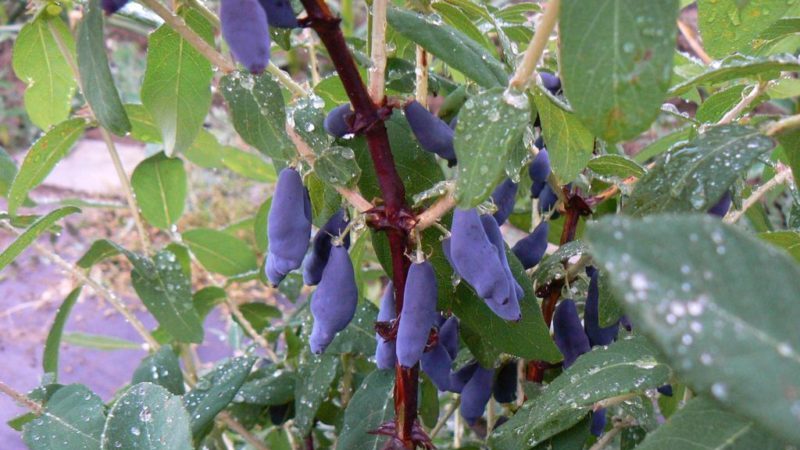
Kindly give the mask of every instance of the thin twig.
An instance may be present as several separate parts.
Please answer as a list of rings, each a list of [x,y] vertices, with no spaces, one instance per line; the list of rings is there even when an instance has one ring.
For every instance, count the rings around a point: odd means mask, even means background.
[[[139,0],[139,2],[148,8],[160,17],[175,31],[182,37],[200,53],[206,57],[211,63],[219,68],[222,72],[227,73],[233,72],[236,68],[235,64],[219,52],[199,35],[191,29],[181,17],[174,14],[165,6],[157,0]]]
[[[790,116],[786,117],[778,121],[773,123],[766,129],[765,134],[769,136],[775,136],[783,133],[800,127],[800,114]]]
[[[517,68],[513,76],[509,82],[509,87],[519,90],[524,90],[530,82],[534,75],[536,68],[552,32],[556,26],[560,4],[560,0],[550,0],[548,4],[525,53],[522,62]]]
[[[459,395],[449,406],[445,413],[437,422],[434,427],[429,434],[430,438],[433,440],[456,410],[460,406],[461,399]]]
[[[270,359],[276,364],[279,360],[277,355],[270,346],[264,336],[257,332],[251,323],[246,318],[236,304],[228,297],[226,297],[226,304],[233,315],[244,329],[257,344],[264,349]]]
[[[430,56],[423,47],[416,45],[416,58],[415,75],[416,79],[415,86],[415,99],[426,108],[428,103],[427,99],[428,93],[428,74],[429,60]]]
[[[629,393],[601,400],[597,402],[593,405],[593,410],[596,411],[603,408],[607,408],[621,403],[636,397],[639,395],[636,393]]]
[[[218,414],[218,419],[229,428],[242,436],[246,442],[252,446],[257,450],[270,450],[259,438],[254,435],[241,424],[230,416],[226,410]]]
[[[32,246],[41,254],[49,259],[83,283],[88,285],[100,296],[106,300],[127,320],[146,342],[150,350],[156,351],[160,346],[143,324],[139,320],[122,302],[115,294],[103,286],[97,281],[89,277],[85,273],[50,250],[37,242],[33,242]],[[17,235],[21,234],[14,228],[3,222],[0,226]]]
[[[369,70],[369,93],[371,97],[376,104],[381,104],[384,98],[385,82],[385,71],[387,58],[385,36],[386,36],[387,12],[387,6],[388,0],[374,0],[372,6],[372,15],[373,19],[372,28],[371,53],[370,51],[372,66]]]
[[[725,217],[724,221],[727,223],[735,223],[745,214],[747,210],[759,201],[773,188],[778,185],[792,181],[792,171],[787,167],[779,166],[779,172],[771,179],[762,185],[755,191],[743,202],[742,209],[737,211],[732,212]]]
[[[26,395],[22,393],[17,391],[6,384],[0,380],[0,391],[8,396],[14,400],[18,403],[26,407],[32,412],[37,415],[41,415],[43,411],[43,406]]]
[[[763,93],[768,83],[762,82],[758,82],[748,94],[744,97],[717,122],[718,125],[730,123],[734,120],[754,101]]]
[[[213,27],[219,29],[221,25],[220,20],[216,14],[212,11],[200,0],[187,0],[188,4],[196,9],[204,18],[210,22]]]
[[[286,128],[286,132],[294,144],[299,154],[308,164],[313,166],[316,156],[312,149],[309,146],[296,132],[293,127],[287,123]],[[375,207],[358,192],[338,185],[336,189],[339,194],[360,212],[365,212]]]
[[[310,30],[306,30],[305,34],[306,38],[306,47],[308,52],[310,67],[312,82],[312,87],[317,85],[320,81],[320,76],[319,72],[318,61],[316,53],[316,48],[314,36]]]
[[[625,426],[619,426],[615,425],[613,428],[604,434],[591,446],[589,450],[601,450],[605,448],[608,444],[612,442],[616,435],[620,433]]]
[[[445,215],[456,206],[457,202],[455,197],[451,191],[448,191],[445,195],[441,197],[427,209],[417,216],[416,230],[423,230],[435,224],[439,219]]]
[[[690,26],[679,19],[677,21],[677,25],[681,33],[687,41],[690,47],[701,60],[707,65],[713,62],[713,59],[707,54],[702,45],[697,38],[697,36],[694,31]]]

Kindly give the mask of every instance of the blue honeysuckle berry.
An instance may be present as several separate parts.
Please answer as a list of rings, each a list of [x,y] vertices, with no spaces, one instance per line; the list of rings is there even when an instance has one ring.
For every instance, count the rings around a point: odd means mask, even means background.
[[[429,337],[430,331],[435,324],[437,319],[436,306],[438,298],[436,275],[432,265],[427,260],[417,263],[412,263],[408,271],[405,288],[403,309],[400,315],[396,343],[397,360],[403,367],[412,367],[416,365],[422,355]]]
[[[494,374],[493,370],[478,366],[467,383],[464,386],[461,392],[461,399],[460,412],[462,416],[469,425],[474,425],[479,418],[483,415],[486,406],[492,394],[492,383]]]
[[[498,368],[493,387],[493,396],[498,403],[510,403],[515,401],[517,397],[517,360],[509,360]]]
[[[565,369],[570,367],[580,355],[588,352],[591,348],[589,340],[585,333],[574,301],[570,299],[565,299],[560,302],[556,308],[553,318],[554,341],[564,357],[563,366]]]
[[[715,204],[707,210],[708,214],[720,217],[724,217],[727,213],[732,203],[732,196],[730,191],[726,191],[717,203]]]
[[[454,131],[448,124],[440,119],[429,111],[417,101],[413,101],[404,107],[406,118],[412,131],[423,150],[433,153],[447,160],[453,164],[456,160],[456,155],[453,144],[454,136]]]
[[[591,424],[590,429],[591,434],[598,437],[604,432],[606,425],[606,408],[600,408],[592,413],[592,420]]]
[[[446,391],[450,389],[450,374],[452,362],[450,355],[441,341],[428,352],[422,354],[420,362],[421,369],[427,374],[436,386],[439,391]]]
[[[280,172],[268,218],[268,251],[265,269],[268,278],[273,285],[278,285],[289,272],[300,267],[308,247],[311,230],[311,211],[310,200],[299,173],[294,168],[285,168]]]
[[[341,246],[336,246],[331,249],[329,260],[323,272],[322,278],[311,299],[311,310],[314,320],[310,338],[311,352],[318,354],[324,351],[338,332],[344,329],[354,317],[358,300],[358,293],[353,266],[347,250]]]
[[[337,138],[341,138],[351,133],[349,121],[350,121],[354,114],[349,104],[344,104],[336,107],[331,110],[324,119],[323,126],[326,132],[332,136]]]
[[[220,0],[220,19],[222,34],[235,58],[253,74],[261,74],[269,64],[271,44],[266,12],[257,0]]]
[[[303,278],[306,285],[313,286],[319,283],[331,249],[333,239],[338,236],[346,229],[348,222],[346,218],[344,209],[340,209],[329,219],[317,233],[312,241],[311,250],[305,257],[303,263]],[[344,248],[349,248],[349,234],[343,238]]]
[[[585,270],[590,277],[584,313],[584,329],[592,347],[597,346],[609,345],[616,339],[619,328],[618,322],[607,327],[601,327],[599,323],[599,272],[594,267],[590,266]]]
[[[376,348],[375,357],[377,367],[382,370],[388,370],[394,368],[396,361],[396,348],[394,340],[386,340],[376,333]],[[393,282],[389,281],[382,296],[378,314],[377,321],[382,322],[387,322],[396,318],[395,301]]]
[[[518,188],[518,184],[513,182],[510,178],[507,178],[497,186],[491,195],[491,198],[497,208],[497,209],[493,216],[498,225],[502,225],[513,212]]]
[[[269,26],[280,28],[295,28],[299,26],[297,19],[290,0],[258,0],[266,13]]]
[[[546,251],[548,243],[547,239],[549,231],[549,222],[543,221],[530,234],[519,241],[515,244],[512,250],[526,270],[532,268],[541,261]]]

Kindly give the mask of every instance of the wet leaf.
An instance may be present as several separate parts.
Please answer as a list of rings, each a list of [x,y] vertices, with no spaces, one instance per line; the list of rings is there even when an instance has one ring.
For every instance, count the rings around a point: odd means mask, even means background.
[[[152,225],[162,229],[167,229],[178,221],[183,212],[187,193],[187,178],[182,159],[178,158],[169,158],[162,151],[140,162],[131,176],[131,182],[142,216]]]
[[[229,405],[234,399],[241,386],[242,386],[256,361],[255,357],[248,356],[233,358],[218,365],[209,373],[200,378],[194,388],[184,396],[183,402],[190,417],[192,434],[196,437],[202,434],[206,427],[212,423],[217,414]]]
[[[106,418],[104,410],[105,406],[102,400],[85,386],[77,384],[73,384],[59,388],[47,401],[43,414],[27,423],[23,428],[23,439],[29,448],[35,450],[95,449],[100,447],[100,440]]]
[[[356,391],[346,409],[344,415],[344,423],[338,440],[337,449],[342,450],[380,450],[387,437],[367,433],[376,429],[380,425],[389,421],[394,417],[394,403],[393,398],[394,372],[376,370],[367,376]]]
[[[80,212],[80,209],[73,207],[65,207],[50,212],[46,215],[39,218],[17,237],[0,255],[0,271],[9,264],[30,245],[36,240],[36,238],[49,229],[54,223],[68,215]]]

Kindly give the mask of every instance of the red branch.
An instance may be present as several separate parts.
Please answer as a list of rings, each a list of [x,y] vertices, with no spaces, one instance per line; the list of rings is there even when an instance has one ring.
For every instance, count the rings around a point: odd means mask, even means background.
[[[407,252],[409,231],[407,217],[411,212],[406,204],[404,185],[396,169],[384,121],[386,113],[374,103],[362,79],[339,26],[341,20],[334,16],[323,0],[301,0],[307,12],[307,18],[301,20],[302,25],[310,27],[319,35],[341,80],[355,113],[354,131],[365,135],[367,143],[383,197],[383,223],[389,226],[382,227],[388,236],[392,259],[392,273],[398,318],[402,312],[404,288],[410,261],[404,256]],[[415,445],[412,436],[417,416],[418,365],[412,368],[403,368],[398,365],[396,369],[396,380],[394,393],[397,437],[406,448],[413,449]]]

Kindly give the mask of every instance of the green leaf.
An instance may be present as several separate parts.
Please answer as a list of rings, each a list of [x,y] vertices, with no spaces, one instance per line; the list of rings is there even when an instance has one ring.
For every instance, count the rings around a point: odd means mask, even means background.
[[[212,309],[217,305],[223,302],[227,296],[225,290],[216,286],[209,286],[195,292],[193,296],[193,303],[201,320],[204,320]]]
[[[157,253],[152,264],[145,260],[147,268],[136,267],[136,263],[132,261],[135,266],[131,276],[133,286],[138,296],[163,329],[178,341],[197,343],[202,342],[204,332],[202,324],[196,311],[193,307],[190,280],[183,270],[175,255],[171,252],[164,250]]]
[[[481,93],[467,100],[459,114],[459,120],[455,133],[454,144],[458,160],[458,176],[456,180],[456,195],[459,207],[468,208],[476,206],[487,198],[505,174],[504,165],[509,153],[518,142],[530,120],[528,100],[524,93],[518,96],[504,92],[503,88],[496,88]]]
[[[609,142],[616,142],[632,138],[646,130],[658,115],[671,79],[678,9],[678,0],[663,0],[647,2],[636,0],[605,0],[594,2],[591,8],[580,0],[565,0],[561,5],[559,21],[560,39],[559,51],[561,72],[565,93],[577,116],[591,132]]]
[[[99,449],[101,435],[106,418],[104,412],[105,405],[102,400],[85,386],[77,384],[73,384],[59,388],[47,401],[42,415],[26,424],[23,428],[23,439],[30,450]]]
[[[354,151],[350,147],[334,146],[321,151],[314,163],[314,170],[317,175],[322,181],[334,186],[351,187],[356,184],[361,174],[361,170],[356,160]]]
[[[702,36],[704,49],[712,56],[719,58],[737,51],[751,53],[755,49],[754,40],[793,7],[793,2],[782,0],[760,0],[756,2],[737,0],[698,0],[698,26]]]
[[[264,331],[270,324],[270,319],[276,319],[282,317],[281,311],[275,306],[259,302],[239,304],[239,310],[245,318],[256,331],[260,333]],[[239,320],[234,317],[238,324]]]
[[[43,369],[45,373],[53,373],[57,380],[58,371],[59,353],[60,345],[64,327],[72,308],[79,297],[83,286],[79,286],[71,291],[62,303],[57,312],[55,319],[46,339],[43,356]]]
[[[139,365],[134,371],[131,383],[136,384],[144,382],[148,382],[162,386],[174,395],[184,395],[184,386],[183,375],[177,355],[170,345],[164,345],[158,349],[155,353],[149,355],[142,360]]]
[[[90,0],[84,10],[84,15],[77,28],[77,64],[84,96],[91,107],[93,113],[102,126],[117,135],[122,136],[131,130],[131,124],[127,116],[114,82],[109,66],[104,37],[102,12],[99,0]]]
[[[783,148],[785,156],[793,173],[800,173],[800,129],[796,129],[778,135],[776,137]]]
[[[265,161],[263,157],[253,153],[243,151],[237,148],[226,146],[221,160],[223,165],[236,174],[264,183],[273,183],[277,181],[277,175],[273,166]]]
[[[143,217],[151,224],[162,229],[169,229],[182,216],[187,193],[187,180],[183,162],[180,158],[169,158],[162,151],[140,162],[131,176],[131,183]]]
[[[350,353],[363,355],[368,357],[374,355],[375,349],[375,342],[374,338],[375,334],[374,323],[376,321],[378,310],[373,304],[368,301],[361,301],[359,305],[354,318],[345,329],[338,333],[326,350],[326,354],[331,354]]]
[[[574,256],[586,253],[587,249],[585,243],[580,240],[575,240],[562,245],[553,253],[544,257],[542,261],[537,265],[535,270],[532,275],[534,288],[538,289],[550,283],[553,279],[565,277],[567,275],[564,263]]]
[[[312,149],[317,154],[331,145],[332,137],[324,130],[324,120],[326,116],[326,112],[323,108],[324,104],[319,97],[313,96],[297,99],[290,107],[288,114],[295,125],[295,131]]]
[[[141,100],[160,129],[166,155],[171,156],[188,148],[193,142],[201,129],[211,103],[211,92],[210,85],[213,75],[211,64],[199,52],[168,25],[162,25],[148,37],[147,66],[141,88]],[[197,33],[206,41],[213,44],[213,28],[200,13],[192,9],[185,9],[184,19],[189,27]]]
[[[38,236],[49,229],[55,222],[68,215],[80,212],[80,209],[73,207],[65,207],[53,211],[39,218],[29,227],[13,242],[0,254],[0,271],[14,260],[26,248],[33,243]]]
[[[311,355],[299,369],[298,378],[295,388],[294,404],[295,410],[295,426],[299,431],[301,435],[305,435],[311,430],[317,410],[328,395],[331,384],[336,377],[339,360],[338,356],[324,354],[320,355]]]
[[[716,123],[735,105],[742,99],[742,95],[745,85],[741,84],[717,92],[706,98],[696,111],[695,118],[702,123]]]
[[[592,134],[577,118],[573,113],[567,111],[554,101],[552,97],[545,93],[537,86],[533,90],[535,104],[537,108],[553,172],[564,182],[568,182],[576,178],[592,157],[594,146],[594,138]]]
[[[712,85],[740,78],[774,79],[779,77],[781,71],[794,72],[800,70],[800,64],[796,58],[784,55],[778,55],[767,58],[759,58],[734,55],[723,60],[719,63],[709,67],[702,73],[672,87],[668,93],[670,97],[684,94],[694,87],[700,85]]]
[[[230,404],[245,381],[257,358],[248,356],[234,358],[221,364],[199,380],[194,388],[184,396],[184,402],[191,418],[191,426],[192,434],[198,436],[206,427],[212,423],[217,414]]]
[[[102,450],[130,449],[153,450],[188,450],[192,449],[188,414],[179,397],[171,394],[163,387],[150,383],[141,383],[132,387],[119,398],[110,411],[102,435]]]
[[[659,212],[682,211],[705,211],[720,199],[740,174],[754,163],[759,157],[773,148],[775,144],[773,140],[760,134],[756,129],[735,125],[725,125],[712,128],[684,146],[671,149],[659,158],[656,165],[638,181],[625,207],[628,213],[640,216]]]
[[[265,370],[266,374],[255,379],[245,382],[235,397],[234,401],[238,403],[244,403],[268,406],[285,404],[293,400],[295,394],[297,375],[282,368],[275,366],[269,366]]]
[[[17,166],[15,160],[8,154],[6,150],[0,147],[0,197],[6,197],[9,189],[17,173]]]
[[[393,396],[394,372],[390,370],[385,371],[376,370],[366,377],[354,394],[345,411],[342,429],[337,444],[337,449],[344,450],[377,450],[381,448],[387,438],[381,435],[369,434],[369,431],[375,430],[382,424],[391,420],[394,416],[394,401]]]
[[[232,147],[223,146],[212,133],[205,129],[202,129],[197,136],[192,144],[182,152],[188,161],[201,167],[212,169],[221,169],[225,167],[223,163],[223,158]]]
[[[774,232],[763,232],[756,235],[761,239],[787,251],[796,260],[800,261],[800,232],[794,231],[776,231]]]
[[[670,368],[656,359],[654,350],[645,339],[640,337],[621,340],[606,347],[597,347],[592,351],[579,357],[575,363],[543,389],[541,395],[529,401],[505,424],[494,432],[490,438],[491,448],[498,450],[519,449],[521,441],[527,447],[534,446],[577,423],[590,411],[593,404],[600,400],[630,393],[641,392],[661,386],[669,380]]]
[[[34,143],[28,152],[13,182],[8,191],[8,209],[10,214],[15,215],[17,208],[23,204],[30,190],[39,185],[61,159],[65,157],[68,152],[87,126],[87,122],[82,118],[68,120],[60,123],[51,129]]]
[[[622,155],[608,154],[594,158],[587,163],[588,167],[594,172],[602,176],[615,177],[623,179],[630,177],[640,177],[646,173],[646,169],[634,161]]]
[[[130,136],[139,141],[150,143],[161,143],[161,131],[148,110],[142,104],[136,104],[130,103],[124,105],[126,114],[131,124]]]
[[[89,249],[77,262],[77,266],[86,269],[103,260],[116,255],[123,251],[124,249],[114,242],[107,239],[100,239],[93,242]]]
[[[502,64],[494,56],[478,43],[469,38],[466,34],[430,17],[397,8],[389,8],[387,15],[388,22],[395,31],[418,44],[453,68],[461,72],[485,88],[505,86],[508,76]]]
[[[599,289],[598,312],[600,326],[605,327],[611,326],[617,323],[624,313],[619,302],[614,294],[608,278],[608,274],[604,271],[600,272],[599,283]]]
[[[265,73],[260,76],[255,76],[242,72],[235,72],[223,77],[220,81],[220,89],[227,103],[234,127],[243,140],[274,160],[290,161],[295,155],[294,146],[285,131],[286,120],[284,102],[279,86],[269,74]]]
[[[633,323],[657,345],[678,372],[679,377],[697,393],[710,395],[725,408],[755,421],[763,428],[790,442],[800,442],[800,430],[797,426],[797,399],[786,393],[800,390],[800,335],[793,320],[786,320],[800,314],[797,294],[800,290],[800,268],[788,254],[707,215],[691,216],[657,215],[639,219],[617,217],[589,226],[586,235],[595,258],[609,273],[612,283]]]
[[[59,17],[49,15],[45,8],[34,20],[24,25],[17,36],[12,53],[12,65],[16,76],[27,84],[24,96],[26,110],[32,122],[44,130],[68,118],[77,84],[70,66],[62,54],[54,36],[57,35],[65,43],[69,53],[73,58],[75,53],[75,44],[68,27]]]
[[[439,13],[442,17],[450,26],[459,31],[474,42],[478,44],[491,54],[496,57],[496,50],[494,45],[488,38],[469,18],[459,7],[445,2],[436,2],[431,5],[434,10]]]
[[[254,233],[257,251],[262,253],[266,251],[268,247],[268,234],[267,230],[268,226],[268,214],[272,201],[272,197],[270,197],[261,204],[255,216],[254,225]],[[314,211],[314,217],[318,211]]]
[[[758,429],[752,422],[721,409],[712,401],[703,397],[697,397],[692,399],[682,408],[672,415],[666,423],[650,434],[636,449],[645,450],[671,450],[677,448],[684,450],[702,450],[711,449],[744,450],[754,449],[775,450],[786,449],[785,445]]]
[[[649,144],[633,157],[634,161],[640,164],[644,164],[648,160],[665,152],[678,143],[688,140],[692,134],[693,129],[691,127],[687,127],[661,137]]]
[[[257,269],[256,255],[246,243],[224,232],[211,229],[199,228],[182,233],[183,239],[200,262],[207,270],[227,276],[233,276]]]
[[[84,333],[76,332],[66,333],[62,336],[62,341],[71,345],[105,351],[126,350],[141,350],[143,344],[123,339],[107,336]]]

